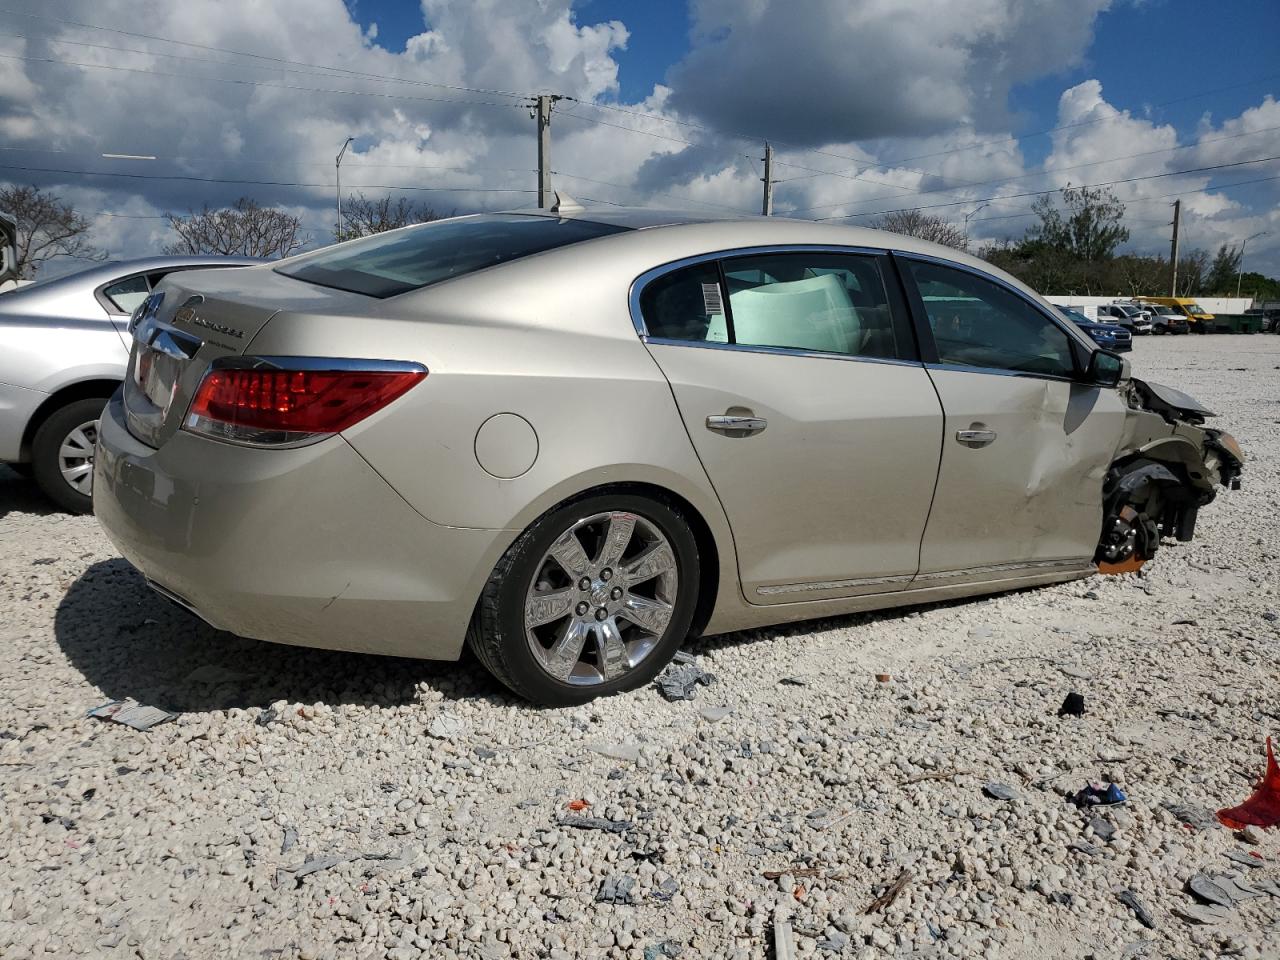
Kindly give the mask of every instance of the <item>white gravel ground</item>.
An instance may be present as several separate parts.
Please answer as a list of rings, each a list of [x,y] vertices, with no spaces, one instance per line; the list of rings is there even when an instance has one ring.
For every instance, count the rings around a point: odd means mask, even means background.
[[[1235,905],[1212,925],[1193,925],[1176,913],[1196,905],[1184,886],[1196,871],[1239,876],[1258,889],[1280,880],[1280,829],[1249,845],[1221,827],[1183,825],[1165,804],[1215,809],[1242,801],[1261,772],[1264,735],[1280,733],[1280,336],[1140,339],[1133,356],[1136,372],[1186,389],[1217,410],[1251,456],[1244,488],[1204,510],[1193,545],[1168,544],[1140,576],[1105,577],[998,598],[713,638],[692,647],[719,680],[686,703],[666,703],[650,688],[574,710],[540,710],[512,700],[473,663],[435,664],[285,648],[217,634],[149,592],[89,519],[52,513],[26,481],[0,471],[0,954],[0,957],[289,958],[296,957],[771,957],[774,922],[790,923],[801,957],[1280,957],[1280,886]],[[91,706],[126,696],[181,712],[177,720],[144,733],[83,716]],[[1131,797],[1124,808],[1083,814],[1064,798],[1090,780],[1115,780]],[[576,799],[591,803],[581,814],[630,824],[613,832],[558,825]],[[868,904],[906,869],[910,878],[890,907],[867,914]],[[1055,716],[1070,689],[1086,697],[1084,718]],[[1116,894],[1128,888],[1151,914],[1152,930]],[[983,795],[993,780],[1017,791],[1011,802]],[[596,902],[603,884],[633,903]],[[1227,857],[1254,852],[1256,868]]]

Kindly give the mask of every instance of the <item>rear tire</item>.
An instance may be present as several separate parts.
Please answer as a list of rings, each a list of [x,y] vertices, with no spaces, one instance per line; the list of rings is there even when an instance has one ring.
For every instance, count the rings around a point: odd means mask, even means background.
[[[545,706],[571,706],[649,683],[669,661],[688,634],[696,606],[699,581],[699,555],[689,524],[675,505],[631,493],[589,495],[554,508],[535,521],[508,549],[487,581],[468,631],[467,642],[482,663],[502,683],[522,697]],[[569,536],[581,546],[582,569],[572,572],[557,558]],[[552,672],[558,650],[575,628],[582,639],[578,654],[566,654],[557,675]],[[608,561],[610,530],[628,530],[628,539],[618,547],[616,563]],[[640,563],[646,556],[663,556],[661,564]],[[640,623],[656,610],[658,619],[650,622],[650,630]],[[638,620],[631,621],[626,608],[634,602]],[[645,579],[646,572],[660,568],[662,572]],[[545,597],[546,607],[536,606]]]
[[[98,420],[107,402],[106,398],[87,398],[69,403],[49,415],[35,433],[32,448],[32,471],[37,484],[47,496],[63,509],[74,514],[92,513],[92,478],[94,445]]]

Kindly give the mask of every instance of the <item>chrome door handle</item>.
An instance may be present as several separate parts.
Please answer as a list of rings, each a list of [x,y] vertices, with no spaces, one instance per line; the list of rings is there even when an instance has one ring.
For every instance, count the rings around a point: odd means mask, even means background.
[[[723,415],[713,415],[706,418],[706,429],[731,435],[746,436],[759,433],[767,427],[767,419],[747,416]]]
[[[997,432],[987,429],[957,430],[956,438],[958,442],[975,446],[984,446],[993,442],[997,437]]]

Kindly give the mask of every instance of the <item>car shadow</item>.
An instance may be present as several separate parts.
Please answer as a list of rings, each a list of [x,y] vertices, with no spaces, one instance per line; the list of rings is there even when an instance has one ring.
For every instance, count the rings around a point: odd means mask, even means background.
[[[485,700],[497,704],[509,704],[513,698],[472,658],[447,663],[277,645],[218,631],[148,588],[141,574],[121,558],[95,563],[68,588],[55,613],[55,638],[73,666],[109,700],[132,698],[141,703],[183,713],[265,708],[274,701],[335,706],[342,704],[390,707],[418,702],[423,687],[433,690],[447,700]]]
[[[0,464],[0,520],[12,513],[20,513],[41,516],[48,516],[59,512],[58,508],[48,500],[33,480],[16,472],[7,466]]]

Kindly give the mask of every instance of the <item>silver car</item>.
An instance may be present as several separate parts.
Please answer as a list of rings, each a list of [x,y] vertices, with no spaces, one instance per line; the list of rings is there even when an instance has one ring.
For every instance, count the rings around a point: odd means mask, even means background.
[[[31,284],[0,295],[0,461],[34,477],[46,494],[63,508],[77,513],[91,510],[92,461],[98,416],[106,401],[123,380],[128,360],[127,318],[162,278],[178,270],[254,264],[261,260],[233,257],[159,257],[107,264],[61,278]]]
[[[711,220],[648,210],[579,211],[461,217],[349,242],[268,266],[170,276],[135,315],[130,374],[103,414],[95,466],[95,512],[112,541],[161,593],[226,631],[277,642],[436,659],[458,658],[465,642],[512,691],[545,704],[572,704],[651,680],[689,635],[1009,590],[1141,566],[1168,533],[1189,539],[1197,510],[1240,473],[1243,456],[1231,438],[1201,426],[1208,413],[1178,392],[1130,379],[1125,360],[1100,350],[1033,292],[979,259],[900,235],[778,218]]]

